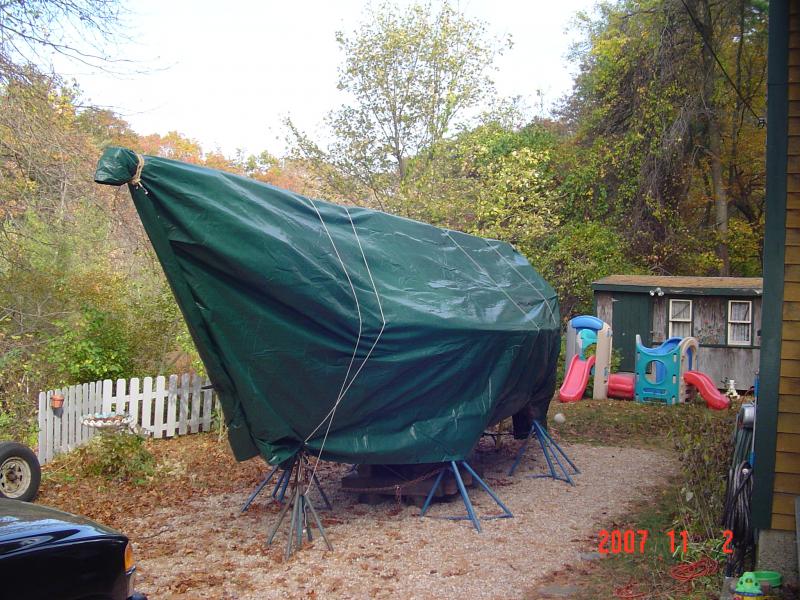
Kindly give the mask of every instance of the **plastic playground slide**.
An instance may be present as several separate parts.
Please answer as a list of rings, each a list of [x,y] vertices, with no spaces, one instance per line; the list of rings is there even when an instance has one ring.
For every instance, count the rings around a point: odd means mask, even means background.
[[[575,402],[581,399],[587,386],[592,369],[595,363],[595,356],[591,356],[585,360],[578,355],[574,355],[571,361],[559,393],[560,402]]]
[[[708,408],[716,410],[723,410],[728,408],[730,404],[730,399],[726,396],[720,393],[713,381],[707,374],[693,370],[689,370],[683,376],[684,380],[687,384],[695,386],[700,394],[704,399]]]

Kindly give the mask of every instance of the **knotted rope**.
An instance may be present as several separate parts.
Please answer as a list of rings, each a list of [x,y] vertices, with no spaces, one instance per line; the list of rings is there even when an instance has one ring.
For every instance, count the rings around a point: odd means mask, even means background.
[[[137,189],[142,188],[147,194],[147,190],[142,186],[141,181],[141,176],[145,161],[143,156],[137,153],[136,152],[137,160],[137,165],[135,173],[132,178],[127,183]]]

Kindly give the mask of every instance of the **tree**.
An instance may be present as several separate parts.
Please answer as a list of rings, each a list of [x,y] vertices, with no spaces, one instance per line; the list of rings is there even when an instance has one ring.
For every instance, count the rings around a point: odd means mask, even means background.
[[[710,170],[715,217],[715,227],[718,233],[717,251],[720,262],[719,275],[730,276],[730,262],[726,237],[728,230],[728,205],[726,189],[723,184],[722,143],[721,125],[716,91],[717,67],[714,56],[716,51],[717,41],[710,0],[701,0],[694,4],[701,16],[697,17],[687,3],[685,7],[691,19],[697,26],[701,44],[704,117],[706,128],[706,148],[710,164]],[[744,2],[738,2],[743,6]]]
[[[25,66],[29,64],[40,64],[46,61],[44,54],[53,52],[88,65],[106,67],[113,61],[104,53],[104,47],[113,35],[118,33],[123,2],[112,0],[10,0],[0,2],[0,82],[26,75]]]
[[[0,86],[0,437],[6,434],[3,423],[21,424],[16,434],[25,434],[25,425],[36,411],[35,392],[64,382],[75,383],[84,378],[160,372],[165,354],[174,349],[186,328],[126,192],[106,189],[91,182],[102,144],[122,142],[140,148],[142,141],[123,120],[108,111],[81,108],[79,88],[65,85],[56,75],[45,75],[29,65]],[[181,147],[175,135],[170,149]]]
[[[764,188],[764,132],[757,117],[764,108],[766,56],[766,6],[759,0],[716,2],[705,0],[627,0],[618,4],[602,4],[599,19],[584,19],[585,44],[575,50],[581,67],[574,93],[563,112],[576,133],[574,149],[566,153],[575,168],[567,171],[572,184],[564,192],[575,201],[563,205],[574,215],[609,221],[621,230],[630,230],[629,247],[655,270],[668,273],[737,274],[733,267],[752,264],[752,256],[730,256],[730,252],[750,252],[754,245],[732,243],[727,223],[737,219],[737,233],[747,230],[751,235],[762,236]]]
[[[531,259],[545,279],[551,283],[558,294],[562,319],[566,320],[578,314],[593,314],[592,302],[593,294],[591,282],[612,274],[642,272],[642,267],[628,254],[625,239],[611,227],[602,223],[573,221],[553,232],[540,244],[538,254]]]
[[[487,237],[508,241],[531,257],[535,254],[534,248],[542,236],[557,225],[557,186],[553,168],[552,153],[558,139],[545,124],[536,123],[517,130],[494,119],[469,130],[465,130],[452,139],[441,140],[409,161],[408,172],[394,209],[405,216]]]
[[[74,87],[65,86],[57,77],[44,75],[28,66],[23,79],[12,80],[0,89],[0,214],[0,231],[8,219],[29,209],[58,218],[67,213],[76,197],[92,197],[92,182],[79,176],[92,164],[93,152],[86,136],[77,129],[75,99],[78,92]]]
[[[320,178],[327,182],[334,196],[373,199],[383,209],[388,195],[396,193],[407,172],[408,161],[423,149],[432,147],[452,130],[455,120],[493,95],[493,84],[488,74],[494,61],[505,45],[489,38],[485,23],[466,18],[445,1],[438,13],[433,13],[429,5],[416,4],[403,11],[385,3],[369,13],[359,29],[351,35],[337,33],[337,40],[346,58],[340,70],[338,87],[353,100],[329,114],[327,120],[333,140],[325,151],[289,122],[290,135],[299,155],[314,165]]]

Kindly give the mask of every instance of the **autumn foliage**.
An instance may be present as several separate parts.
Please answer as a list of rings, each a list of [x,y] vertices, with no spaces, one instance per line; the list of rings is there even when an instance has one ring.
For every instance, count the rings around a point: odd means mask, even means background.
[[[52,36],[25,40],[4,29],[0,38],[0,435],[29,437],[36,391],[88,379],[153,375],[173,369],[177,360],[201,369],[187,331],[126,191],[94,186],[92,174],[101,149],[110,144],[251,177],[299,193],[370,207],[513,243],[558,289],[563,317],[591,310],[590,281],[611,273],[760,275],[764,217],[764,129],[767,9],[761,0],[629,0],[601,4],[594,13],[575,17],[582,37],[571,55],[579,70],[572,93],[548,114],[533,114],[519,102],[498,97],[490,78],[498,56],[509,49],[508,40],[493,37],[490,25],[464,16],[454,5],[373,6],[359,29],[337,34],[343,56],[339,87],[349,93],[349,102],[329,112],[327,143],[318,142],[288,121],[289,152],[281,158],[266,152],[228,156],[180,132],[143,134],[112,111],[85,104],[79,86],[35,67],[36,50],[68,40],[69,22],[104,36],[118,23],[112,4],[91,0],[65,3],[53,0],[41,12],[26,14],[26,2],[0,6],[0,29],[15,21]]]

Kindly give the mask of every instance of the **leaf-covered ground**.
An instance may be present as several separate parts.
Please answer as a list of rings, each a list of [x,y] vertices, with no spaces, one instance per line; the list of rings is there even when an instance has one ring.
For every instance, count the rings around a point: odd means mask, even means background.
[[[468,522],[419,518],[419,509],[389,500],[375,506],[357,505],[355,497],[342,491],[338,482],[347,466],[322,464],[319,472],[335,508],[322,516],[335,550],[329,553],[317,540],[287,561],[282,560],[284,532],[272,548],[265,546],[267,529],[277,518],[278,507],[263,493],[248,513],[240,514],[240,506],[263,475],[266,466],[259,459],[236,464],[224,440],[220,442],[215,435],[204,434],[147,443],[158,461],[154,474],[141,484],[114,483],[81,474],[76,452],[46,467],[40,502],[85,515],[126,532],[133,541],[139,568],[137,588],[156,598],[398,598],[536,598],[537,582],[565,567],[582,568],[582,554],[591,549],[599,526],[609,528],[624,514],[630,504],[652,497],[652,490],[674,475],[677,465],[661,451],[570,443],[567,450],[582,469],[574,488],[560,482],[526,477],[543,469],[540,455],[532,448],[515,477],[506,476],[518,443],[505,441],[497,449],[484,447],[481,458],[487,479],[515,514],[513,519],[485,520],[483,534],[475,533]],[[470,493],[480,515],[496,514],[498,509],[485,494],[474,491]],[[456,501],[434,504],[432,516],[463,514],[463,505]]]
[[[265,463],[257,459],[239,463],[233,458],[226,440],[219,441],[217,434],[199,434],[164,440],[147,441],[147,448],[155,455],[156,465],[154,474],[141,483],[108,480],[83,474],[78,453],[67,454],[43,468],[43,480],[37,502],[86,516],[107,525],[124,531],[132,518],[147,516],[159,508],[182,505],[194,499],[215,494],[237,492],[252,488],[263,478]]]

